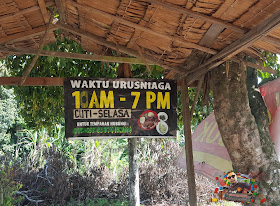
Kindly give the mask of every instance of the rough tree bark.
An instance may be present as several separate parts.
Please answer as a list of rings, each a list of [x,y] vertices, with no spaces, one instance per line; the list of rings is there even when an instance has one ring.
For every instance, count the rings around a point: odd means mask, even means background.
[[[273,144],[269,136],[268,127],[268,120],[264,103],[259,93],[256,89],[256,84],[251,73],[250,81],[248,81],[248,88],[250,99],[250,106],[246,83],[246,65],[241,60],[240,64],[235,63],[231,63],[228,78],[226,75],[226,70],[224,64],[213,71],[212,87],[214,98],[213,104],[217,123],[224,143],[228,151],[232,161],[234,170],[241,173],[250,174],[259,178],[260,183],[259,190],[267,200],[263,205],[280,205],[280,167],[279,162],[276,157],[276,153],[274,149]],[[250,107],[252,107],[252,113]],[[261,195],[259,198],[263,198]]]

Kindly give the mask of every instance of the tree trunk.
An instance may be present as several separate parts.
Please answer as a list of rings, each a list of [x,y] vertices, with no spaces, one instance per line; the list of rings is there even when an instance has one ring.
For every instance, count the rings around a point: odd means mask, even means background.
[[[263,205],[280,205],[280,195],[279,191],[280,179],[279,180],[280,169],[274,148],[268,132],[268,122],[267,115],[263,109],[265,105],[260,101],[262,98],[255,88],[256,83],[251,81],[250,86],[248,86],[250,96],[252,96],[249,106],[249,101],[246,83],[246,68],[245,64],[241,62],[240,64],[235,63],[231,63],[229,73],[227,78],[225,67],[223,65],[217,68],[213,73],[212,87],[214,98],[214,103],[213,103],[216,119],[224,144],[228,151],[232,161],[234,170],[244,174],[251,174],[251,176],[256,176],[260,180],[259,191],[268,200]],[[250,105],[253,108],[251,113]]]

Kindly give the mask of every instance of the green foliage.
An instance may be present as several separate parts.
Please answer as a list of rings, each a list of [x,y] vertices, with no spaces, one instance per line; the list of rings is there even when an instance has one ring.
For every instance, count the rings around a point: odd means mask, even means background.
[[[24,156],[25,161],[27,161],[30,166],[35,166],[42,167],[44,162],[43,154],[44,150],[53,146],[53,143],[58,139],[56,139],[49,135],[46,129],[44,128],[43,128],[39,130],[26,130],[28,129],[23,130],[23,131],[26,136],[20,137],[19,136],[19,141],[17,145],[17,150],[19,150],[15,153],[19,155],[23,158]]]
[[[13,125],[18,117],[17,108],[17,103],[15,99],[15,95],[13,93],[13,89],[8,89],[2,86],[0,86],[0,117],[1,121],[0,128],[0,134],[2,135],[6,133],[9,128]]]
[[[0,118],[1,122],[0,127],[0,154],[4,154],[4,153],[8,152],[12,153],[14,149],[12,145],[15,141],[13,134],[14,127],[22,121],[18,113],[18,109],[17,108],[18,106],[15,97],[13,89],[10,89],[3,86],[0,86]],[[6,67],[3,66],[0,61],[0,75],[5,77],[8,73]]]
[[[13,181],[15,172],[14,169],[6,165],[2,165],[0,171],[0,205],[9,206],[15,205],[20,202],[23,198],[21,197],[16,196],[16,192],[22,187],[22,184],[19,182],[15,182],[14,179]]]
[[[30,127],[34,127],[39,128],[43,126],[49,128],[54,128],[57,123],[62,123],[64,115],[64,94],[63,87],[50,87],[37,86],[35,87],[14,87],[16,98],[20,106],[20,114],[24,117],[26,124]],[[31,77],[111,77],[116,77],[116,73],[115,64],[108,64],[101,62],[82,60],[40,56],[30,74]],[[21,56],[10,56],[6,58],[5,63],[10,72],[10,76],[22,76],[24,72],[29,65],[33,58],[31,55],[23,55]],[[50,50],[79,53],[86,53],[78,43],[72,40],[64,39],[62,40],[58,37],[55,43],[45,46],[45,50]]]
[[[165,70],[161,67],[156,65],[149,65],[150,70],[149,71],[145,65],[131,65],[131,70],[134,78],[141,78],[150,79],[148,78],[157,79],[163,79],[163,72]]]
[[[280,77],[280,66],[278,62],[278,56],[276,54],[268,53],[264,52],[263,55],[263,64],[265,67],[269,67],[277,71],[276,75],[271,74],[267,72],[258,71],[258,77],[260,78],[261,82],[260,81],[259,85],[262,85],[279,77]]]

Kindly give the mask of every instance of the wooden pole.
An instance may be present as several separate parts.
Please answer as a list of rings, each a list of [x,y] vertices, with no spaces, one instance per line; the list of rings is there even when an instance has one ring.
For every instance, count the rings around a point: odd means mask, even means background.
[[[132,206],[136,206],[140,205],[140,201],[139,182],[139,176],[137,158],[137,138],[129,138],[128,141],[129,159],[129,190],[130,188],[129,197],[129,205]]]
[[[188,88],[185,80],[184,78],[181,88],[182,100],[183,118],[184,126],[185,146],[186,164],[187,168],[188,180],[189,202],[191,206],[197,206],[196,187],[195,182],[194,165],[193,160],[191,130],[191,116],[189,108],[189,101]]]
[[[129,138],[128,141],[128,145],[129,165],[129,205],[132,206],[138,206],[140,205],[140,201],[139,182],[139,176],[137,158],[137,138]],[[118,68],[118,77],[123,77],[128,78],[132,77],[131,68],[130,69],[130,64],[120,64]]]
[[[27,77],[33,68],[37,60],[42,49],[43,49],[44,43],[48,34],[48,32],[52,24],[52,21],[54,17],[53,13],[55,12],[52,12],[51,16],[44,35],[42,39],[38,49],[35,56],[33,57],[32,61],[24,73],[22,78],[19,84],[21,86],[25,81]]]

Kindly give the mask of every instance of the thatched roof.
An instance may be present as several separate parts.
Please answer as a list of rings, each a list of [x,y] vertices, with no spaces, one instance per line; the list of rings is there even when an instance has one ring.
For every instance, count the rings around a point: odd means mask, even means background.
[[[47,34],[43,44],[47,44],[55,40],[53,32],[60,27],[65,35],[72,38],[80,43],[84,49],[98,55],[107,56],[111,55],[114,49],[118,55],[127,54],[138,58],[143,63],[161,65],[167,69],[166,78],[175,78],[186,76],[189,84],[207,71],[227,60],[236,60],[235,55],[242,52],[257,58],[263,50],[274,53],[280,53],[280,27],[278,27],[280,20],[280,0],[153,0],[37,0],[2,0],[0,4],[0,58],[12,54],[19,54],[26,53],[33,54],[37,52],[44,34],[47,29]],[[60,16],[60,21],[55,24],[49,23],[49,12],[48,7],[58,9]],[[48,55],[57,55],[42,50],[41,54]]]

